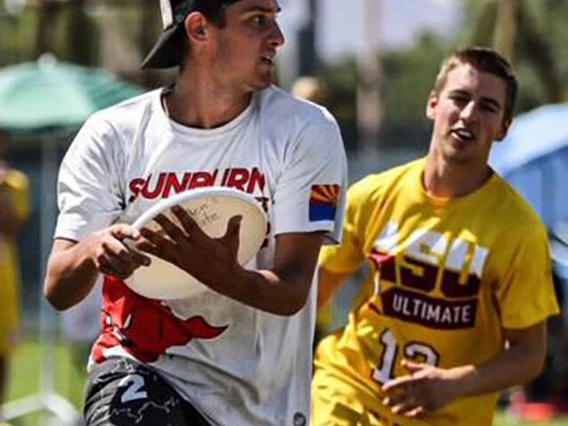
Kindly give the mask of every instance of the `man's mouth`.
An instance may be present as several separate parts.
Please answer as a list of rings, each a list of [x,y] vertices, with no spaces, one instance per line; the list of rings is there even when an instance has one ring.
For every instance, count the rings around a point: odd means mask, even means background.
[[[266,64],[272,66],[274,65],[274,56],[272,55],[264,55],[261,57],[261,61]]]
[[[458,128],[460,129],[455,129],[451,131],[451,134],[455,137],[461,141],[466,142],[470,142],[476,139],[476,138],[475,134],[471,131],[467,129],[463,128]]]

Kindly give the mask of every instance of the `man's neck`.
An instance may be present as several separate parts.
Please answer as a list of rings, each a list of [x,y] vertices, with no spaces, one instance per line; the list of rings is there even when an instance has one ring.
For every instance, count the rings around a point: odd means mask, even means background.
[[[426,164],[423,176],[423,185],[428,195],[438,198],[455,198],[465,196],[479,189],[491,176],[493,172],[487,164],[468,164],[450,163],[439,156],[429,153],[426,160]]]
[[[196,76],[192,78],[179,78],[171,92],[165,94],[163,101],[166,112],[170,118],[179,123],[189,127],[208,129],[216,128],[228,123],[240,115],[250,104],[252,97],[252,92],[245,93],[228,90],[216,84],[208,78],[201,79]]]

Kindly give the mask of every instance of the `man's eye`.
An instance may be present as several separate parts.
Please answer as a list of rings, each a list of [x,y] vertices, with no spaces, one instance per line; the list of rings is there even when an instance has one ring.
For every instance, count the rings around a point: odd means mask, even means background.
[[[482,104],[481,106],[483,110],[494,113],[498,112],[498,108],[491,104]]]
[[[256,25],[256,26],[264,28],[267,26],[268,26],[269,21],[267,17],[263,15],[257,15],[252,18],[253,23]]]
[[[457,104],[465,104],[469,101],[466,97],[462,96],[451,96],[450,99],[454,101]]]

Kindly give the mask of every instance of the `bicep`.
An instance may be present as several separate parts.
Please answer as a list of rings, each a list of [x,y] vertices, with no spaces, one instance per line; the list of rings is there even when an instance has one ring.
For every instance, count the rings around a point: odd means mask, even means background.
[[[53,243],[51,252],[50,257],[52,257],[67,250],[72,248],[73,247],[77,244],[77,242],[73,240],[60,238],[56,238]]]

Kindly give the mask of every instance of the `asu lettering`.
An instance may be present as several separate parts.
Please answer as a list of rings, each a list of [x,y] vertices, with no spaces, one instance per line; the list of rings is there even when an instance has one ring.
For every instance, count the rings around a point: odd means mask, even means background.
[[[416,230],[401,242],[398,230],[398,225],[390,222],[375,241],[369,257],[376,267],[378,281],[381,287],[382,310],[385,315],[439,329],[474,328],[482,273],[488,254],[488,250],[467,239],[467,235],[454,236],[447,232],[442,233],[421,229]]]

